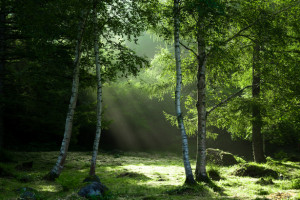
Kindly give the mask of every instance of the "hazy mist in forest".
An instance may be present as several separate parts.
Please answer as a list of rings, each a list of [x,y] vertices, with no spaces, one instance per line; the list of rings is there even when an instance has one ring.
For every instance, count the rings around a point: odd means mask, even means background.
[[[131,84],[127,79],[122,79],[114,83],[106,84],[103,90],[104,115],[106,120],[112,120],[108,129],[103,131],[100,147],[106,149],[137,150],[166,150],[181,153],[181,139],[180,134],[177,128],[172,126],[164,117],[163,112],[164,111],[170,114],[175,114],[174,100],[171,93],[165,96],[163,102],[156,99],[150,99],[148,93],[144,90]],[[127,44],[131,48],[135,50],[140,56],[147,56],[150,62],[156,52],[160,51],[160,47],[167,47],[172,48],[163,41],[148,33],[146,33],[140,37],[137,45],[132,42]],[[238,149],[236,153],[247,157],[251,157],[251,145],[247,142],[240,142],[236,144],[231,140],[229,133],[221,131],[217,140],[208,139],[208,147],[216,147],[231,151]],[[190,136],[189,140],[191,155],[194,158],[196,150],[196,136]],[[135,81],[139,81],[139,77],[134,77]],[[134,78],[129,76],[129,79]]]
[[[107,120],[112,120],[108,130],[105,130],[103,136],[104,141],[101,145],[107,148],[118,148],[126,150],[134,150],[138,149],[149,150],[160,150],[164,149],[175,150],[180,143],[180,136],[177,132],[176,128],[171,126],[164,118],[163,111],[168,111],[169,113],[173,113],[174,107],[171,96],[167,97],[164,101],[159,101],[156,99],[150,99],[147,93],[140,88],[138,88],[130,84],[125,78],[114,83],[107,84],[103,89],[103,103],[105,107],[105,111],[104,115]],[[133,42],[127,42],[128,46],[135,51],[138,55],[147,57],[150,62],[160,47],[165,47],[164,42],[150,34],[146,33],[140,37],[137,45]],[[106,143],[106,141],[110,143],[110,147]]]

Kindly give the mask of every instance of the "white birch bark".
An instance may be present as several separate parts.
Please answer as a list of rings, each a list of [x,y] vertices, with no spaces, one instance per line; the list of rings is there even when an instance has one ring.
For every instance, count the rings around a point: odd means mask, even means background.
[[[74,114],[77,101],[79,84],[79,70],[81,55],[81,49],[83,37],[83,32],[84,32],[87,15],[87,11],[82,11],[82,20],[79,24],[77,38],[77,42],[75,50],[75,56],[73,64],[74,68],[73,75],[72,92],[66,119],[65,126],[64,136],[62,142],[59,156],[55,165],[52,169],[48,175],[49,180],[50,179],[54,179],[58,177],[62,171],[66,159],[72,131]]]
[[[97,85],[97,120],[96,131],[93,148],[91,163],[90,170],[89,174],[92,176],[95,175],[96,162],[98,151],[101,134],[101,124],[102,104],[102,90],[101,75],[101,71],[99,57],[99,50],[98,39],[99,37],[97,29],[97,14],[96,10],[97,4],[96,6],[96,1],[94,1],[93,12],[94,33],[94,45],[95,63],[96,67]]]
[[[179,38],[180,18],[179,20],[180,13],[179,4],[180,0],[174,0],[174,38],[175,48],[176,70],[176,75],[177,79],[176,83],[175,100],[175,107],[177,116],[178,124],[181,133],[182,141],[182,145],[183,159],[186,177],[186,179],[185,183],[190,184],[195,184],[195,182],[192,171],[189,159],[188,142],[186,133],[183,121],[183,119],[180,102],[181,91],[182,77],[181,68],[180,47]]]

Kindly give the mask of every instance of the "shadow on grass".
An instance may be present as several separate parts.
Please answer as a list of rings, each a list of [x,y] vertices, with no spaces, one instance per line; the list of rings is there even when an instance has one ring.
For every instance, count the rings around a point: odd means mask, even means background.
[[[211,179],[210,178],[206,184],[209,188],[211,188],[215,193],[216,191],[219,195],[223,196],[227,196],[226,195],[224,192],[224,188],[221,187],[216,184]]]

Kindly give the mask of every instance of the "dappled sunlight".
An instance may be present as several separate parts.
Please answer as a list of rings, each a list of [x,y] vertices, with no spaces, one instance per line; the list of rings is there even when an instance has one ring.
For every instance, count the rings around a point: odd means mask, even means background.
[[[39,191],[46,192],[59,192],[61,190],[61,186],[57,185],[42,184],[37,186],[36,185],[36,189]]]
[[[165,199],[217,199],[215,197],[222,199],[244,199],[267,198],[281,195],[293,198],[300,195],[300,191],[294,188],[298,187],[295,182],[293,187],[293,179],[299,178],[299,164],[291,162],[280,162],[271,160],[264,164],[256,164],[275,170],[279,173],[284,174],[284,180],[268,177],[264,177],[265,180],[273,179],[271,184],[260,184],[260,178],[254,178],[247,176],[239,176],[233,175],[235,171],[240,168],[241,163],[230,167],[222,167],[208,163],[208,168],[216,169],[221,174],[221,180],[212,182],[223,191],[221,192],[213,191],[212,187],[206,184],[199,184],[196,189],[183,187],[185,179],[184,169],[181,156],[176,156],[176,154],[166,153],[126,152],[115,154],[111,152],[107,153],[102,152],[97,163],[96,173],[99,177],[102,183],[108,187],[118,199],[136,199],[140,200],[149,198],[162,200]],[[89,152],[70,152],[70,158],[66,167],[59,178],[54,182],[50,182],[41,180],[41,175],[45,174],[43,166],[50,162],[35,153],[36,159],[36,163],[34,168],[31,172],[25,171],[18,171],[17,177],[30,176],[29,182],[25,183],[21,182],[21,179],[5,178],[0,178],[0,184],[5,196],[16,197],[15,191],[23,186],[34,188],[46,199],[55,200],[58,195],[63,199],[71,193],[78,190],[84,183],[82,182],[88,174],[89,170]],[[46,154],[50,160],[54,158],[58,152],[50,152]],[[8,167],[13,169],[17,163],[12,164]],[[20,157],[20,162],[26,159]],[[195,171],[195,164],[191,166]],[[27,153],[28,157],[32,153]],[[191,162],[196,163],[193,159]]]
[[[171,185],[175,186],[182,185],[184,181],[184,170],[182,167],[174,166],[168,166],[170,167],[162,166],[158,166],[150,165],[152,166],[138,165],[126,165],[128,166],[124,166],[124,169],[140,173],[145,175],[150,178],[151,178],[151,180],[146,182],[140,182],[137,184],[143,184],[155,186],[167,185]]]

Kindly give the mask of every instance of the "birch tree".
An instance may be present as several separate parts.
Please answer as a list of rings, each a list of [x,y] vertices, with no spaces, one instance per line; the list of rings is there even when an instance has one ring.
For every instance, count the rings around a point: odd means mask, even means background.
[[[75,55],[73,65],[74,69],[73,73],[72,92],[71,96],[65,124],[65,129],[59,156],[58,155],[57,161],[55,165],[46,177],[48,179],[53,180],[58,177],[59,177],[63,169],[67,155],[68,150],[70,142],[72,131],[74,114],[76,106],[78,96],[79,80],[79,76],[80,62],[82,51],[82,46],[83,36],[85,28],[87,17],[88,12],[85,9],[81,14],[81,21],[79,22],[78,29],[76,45],[75,50]]]
[[[191,54],[196,58],[197,68],[196,84],[197,92],[197,101],[196,105],[197,113],[197,145],[196,168],[195,173],[196,181],[208,182],[208,176],[206,170],[206,128],[207,114],[206,81],[206,71],[208,58],[210,53],[207,46],[207,43],[214,44],[215,38],[207,33],[208,31],[213,32],[215,28],[218,28],[219,32],[226,27],[222,24],[225,20],[225,19],[222,13],[224,9],[224,5],[221,4],[217,1],[209,1],[197,0],[195,1],[186,1],[184,6],[186,14],[189,15],[185,19],[190,22],[189,24],[184,27],[185,32],[183,34],[186,40],[196,42],[196,48],[194,45],[188,46],[181,42],[181,45],[189,51],[191,51]],[[194,31],[187,31],[194,28]]]
[[[197,110],[197,126],[195,126],[195,123],[191,123],[191,126],[197,127],[197,153],[196,169],[195,173],[196,177],[196,181],[208,181],[208,177],[206,171],[206,122],[207,118],[206,101],[206,70],[209,52],[208,51],[209,47],[206,45],[210,42],[211,44],[216,39],[208,33],[208,31],[213,32],[217,25],[220,31],[223,26],[220,21],[222,21],[222,14],[219,13],[219,9],[223,5],[219,5],[217,1],[210,1],[200,0],[190,1],[181,1],[181,17],[184,22],[181,31],[182,38],[179,42],[186,50],[190,52],[191,60],[189,57],[186,62],[188,66],[185,66],[186,75],[189,85],[195,85],[196,81],[197,95],[197,102],[196,106]],[[163,22],[165,26],[157,31],[160,35],[162,33],[166,38],[170,38],[169,33],[172,28],[165,25],[171,23],[165,20]],[[167,118],[171,118],[167,114]],[[188,122],[187,118],[184,122]],[[194,74],[197,74],[195,79]],[[216,33],[211,35],[217,35]],[[186,41],[188,45],[185,44]]]
[[[147,24],[145,22],[152,18],[149,9],[152,10],[156,2],[155,0],[146,3],[141,1],[129,1],[125,2],[117,0],[115,2],[107,1],[108,2],[93,0],[93,14],[92,21],[93,27],[94,53],[96,70],[97,84],[97,122],[90,169],[89,176],[96,176],[96,163],[102,127],[102,80],[109,82],[110,81],[114,80],[120,76],[136,75],[141,67],[148,66],[148,61],[144,58],[137,56],[135,52],[125,46],[124,43],[123,37],[127,37],[128,41],[133,39],[137,43],[137,38],[145,29]],[[123,39],[115,41],[118,37]],[[103,65],[105,69],[100,69]],[[100,45],[101,47],[99,52]]]
[[[188,184],[195,184],[195,182],[192,171],[189,159],[188,144],[188,142],[183,121],[183,115],[181,109],[180,101],[181,93],[182,76],[181,69],[180,48],[179,40],[180,20],[180,10],[179,6],[180,0],[174,0],[174,41],[175,49],[176,71],[176,81],[175,100],[175,104],[176,112],[177,116],[178,126],[180,130],[182,139],[182,145],[183,159],[186,177],[186,179],[185,183]]]
[[[89,175],[94,177],[95,173],[96,163],[97,158],[98,150],[101,134],[101,127],[102,129],[101,123],[102,117],[101,119],[102,111],[102,89],[101,74],[101,70],[99,54],[99,37],[97,27],[97,1],[95,0],[93,2],[93,16],[94,36],[94,53],[96,70],[97,84],[97,118],[96,133],[94,141],[93,148],[91,163]]]

